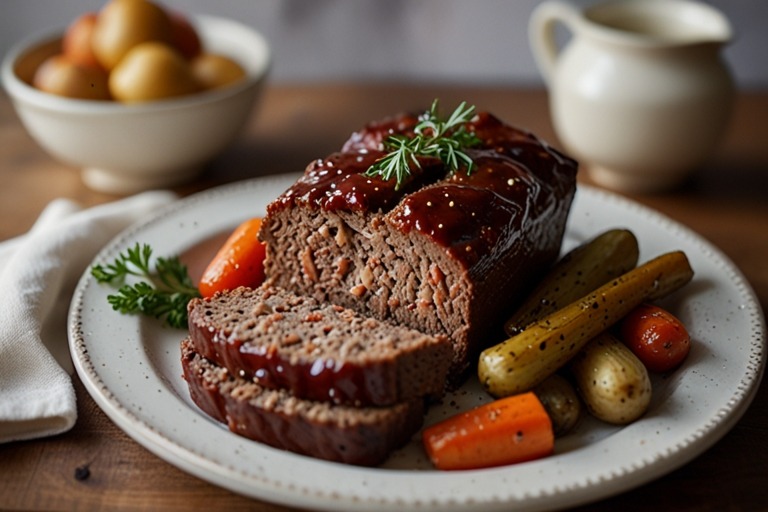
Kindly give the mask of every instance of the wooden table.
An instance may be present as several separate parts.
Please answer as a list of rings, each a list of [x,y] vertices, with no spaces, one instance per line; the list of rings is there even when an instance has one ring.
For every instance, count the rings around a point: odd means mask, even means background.
[[[109,509],[286,511],[287,508],[247,499],[199,480],[161,460],[130,439],[102,413],[75,376],[79,418],[72,431],[52,438],[0,445],[0,508],[30,510]],[[319,86],[275,86],[267,90],[242,139],[214,162],[197,182],[177,189],[182,194],[249,177],[300,170],[313,158],[327,154],[364,122],[405,109],[424,108],[437,96],[448,106],[465,99],[555,143],[544,91],[463,86],[328,84]],[[733,121],[723,145],[690,183],[673,193],[632,197],[687,225],[723,250],[742,270],[754,288],[765,311],[768,300],[768,93],[743,93],[738,98]],[[768,384],[763,383],[752,405],[735,427],[717,444],[689,464],[640,488],[589,506],[584,510],[752,510],[768,508]],[[3,92],[0,103],[0,241],[25,232],[49,201],[62,195],[92,206],[117,198],[85,189],[76,170],[55,162],[37,146],[25,132]],[[88,479],[77,480],[76,468],[86,466],[91,470]]]

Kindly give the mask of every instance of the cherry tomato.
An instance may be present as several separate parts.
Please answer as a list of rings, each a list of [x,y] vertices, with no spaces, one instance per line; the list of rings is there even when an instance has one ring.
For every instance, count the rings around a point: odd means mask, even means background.
[[[619,336],[628,347],[643,363],[649,371],[659,373],[669,371],[679,366],[687,356],[690,350],[690,336],[682,322],[673,315],[664,309],[651,304],[642,304],[629,313],[619,324]]]

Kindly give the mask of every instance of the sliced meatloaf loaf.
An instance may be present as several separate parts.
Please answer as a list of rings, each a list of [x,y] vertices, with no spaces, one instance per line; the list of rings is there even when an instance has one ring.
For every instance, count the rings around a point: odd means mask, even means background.
[[[391,134],[411,134],[419,118],[406,115],[372,124],[353,134],[340,151],[310,164],[301,178],[269,205],[259,236],[267,245],[267,283],[371,316],[433,334],[450,336],[453,348],[452,375],[462,374],[479,348],[498,341],[493,335],[505,316],[558,255],[575,187],[577,164],[530,134],[507,125],[488,113],[480,113],[465,128],[479,137],[481,144],[465,151],[475,163],[470,174],[465,168],[449,174],[438,158],[422,158],[402,184],[362,174],[383,155],[382,141]]]
[[[196,351],[237,375],[254,381],[267,388],[282,388],[301,398],[354,405],[388,405],[428,395],[440,396],[444,390],[452,355],[451,344],[445,336],[430,336],[406,327],[390,325],[339,306],[319,303],[311,297],[299,296],[275,287],[264,287],[257,289],[241,288],[206,299],[195,299],[188,304],[189,333]]]
[[[269,390],[249,380],[234,376],[231,372],[211,362],[195,352],[191,340],[187,339],[181,343],[181,360],[184,377],[187,381],[192,399],[206,414],[225,424],[235,433],[271,446],[318,458],[358,465],[378,465],[395,449],[405,444],[420,427],[423,420],[423,401],[416,400],[385,407],[352,407],[299,399],[284,390]]]

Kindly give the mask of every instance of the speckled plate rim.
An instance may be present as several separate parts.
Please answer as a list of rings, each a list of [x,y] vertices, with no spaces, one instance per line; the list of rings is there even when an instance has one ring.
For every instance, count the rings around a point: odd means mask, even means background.
[[[622,429],[583,419],[576,432],[558,441],[554,457],[507,467],[472,471],[440,472],[432,470],[420,449],[417,437],[381,468],[361,468],[321,461],[281,451],[238,437],[194,407],[185,391],[178,360],[178,342],[185,333],[160,327],[154,321],[113,313],[105,300],[110,288],[96,284],[87,272],[81,277],[71,304],[69,320],[70,351],[79,376],[94,400],[121,429],[151,452],[192,475],[241,494],[289,506],[329,510],[549,510],[586,503],[631,489],[669,472],[696,457],[724,436],[745,412],[758,388],[765,362],[765,320],[755,294],[738,269],[719,250],[691,230],[650,209],[611,193],[581,184],[574,203],[564,245],[566,249],[610,227],[632,228],[641,243],[641,262],[668,250],[683,249],[697,274],[692,283],[665,304],[688,324],[695,345],[685,366],[669,376],[654,376],[654,399],[646,417]],[[266,204],[294,181],[295,175],[259,178],[206,191],[177,202],[121,233],[98,254],[93,263],[105,263],[136,242],[151,244],[158,255],[180,254],[200,241],[229,229],[248,216],[264,214]],[[426,425],[452,412],[450,407],[461,408],[485,400],[472,382],[444,402],[453,405],[430,410]]]

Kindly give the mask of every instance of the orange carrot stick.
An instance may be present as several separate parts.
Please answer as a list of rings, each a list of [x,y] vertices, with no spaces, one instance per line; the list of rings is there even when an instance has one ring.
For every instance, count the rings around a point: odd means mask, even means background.
[[[257,287],[264,281],[264,260],[266,251],[265,244],[259,241],[257,236],[261,225],[261,218],[251,218],[238,226],[232,233],[211,261],[202,276],[198,285],[199,291],[203,297],[209,297],[217,292],[244,286]]]
[[[554,436],[551,421],[540,401],[532,391],[497,400],[447,419],[426,429],[423,433],[423,444],[432,462],[438,469],[447,470],[472,469],[510,464],[536,459],[551,454],[554,448]]]

